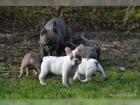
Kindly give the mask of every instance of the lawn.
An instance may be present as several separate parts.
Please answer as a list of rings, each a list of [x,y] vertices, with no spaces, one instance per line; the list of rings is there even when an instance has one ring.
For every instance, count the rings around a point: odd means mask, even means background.
[[[107,81],[103,82],[102,83],[99,79],[99,74],[96,75],[95,79],[87,83],[81,83],[78,80],[74,81],[74,84],[68,87],[64,87],[61,83],[61,77],[53,76],[49,76],[48,79],[48,83],[46,86],[42,86],[39,84],[38,77],[34,76],[24,77],[20,79],[16,77],[9,78],[5,77],[0,77],[0,98],[3,99],[62,99],[66,98],[71,99],[105,99],[103,98],[112,99],[139,99],[140,97],[140,72],[135,70],[128,70],[124,72],[121,72],[116,69],[115,62],[109,62],[108,60],[104,61],[103,59],[102,65],[103,64],[105,69],[105,73],[108,79]],[[14,70],[17,70],[18,68],[13,67]],[[135,63],[139,65],[138,61]]]

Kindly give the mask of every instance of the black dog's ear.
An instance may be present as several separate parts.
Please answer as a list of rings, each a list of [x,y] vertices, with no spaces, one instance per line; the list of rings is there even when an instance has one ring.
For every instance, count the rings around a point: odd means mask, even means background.
[[[54,21],[53,24],[53,31],[58,34],[58,30],[56,21]]]

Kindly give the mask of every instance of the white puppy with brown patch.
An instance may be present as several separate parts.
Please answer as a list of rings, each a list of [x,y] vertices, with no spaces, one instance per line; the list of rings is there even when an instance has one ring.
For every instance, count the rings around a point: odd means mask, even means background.
[[[85,75],[85,79],[80,81],[82,82],[86,82],[90,81],[93,74],[95,74],[95,72],[99,72],[101,74],[101,78],[100,76],[101,80],[105,80],[106,79],[105,76],[104,71],[102,67],[98,61],[94,59],[88,59],[82,58],[82,62],[81,63],[78,67],[78,69],[75,74],[73,79],[76,80],[74,79],[79,78],[80,80],[80,75]]]
[[[41,84],[41,85],[45,85],[46,84],[45,79],[45,78],[47,75],[47,74],[51,73],[57,75],[62,75],[62,84],[66,86],[68,86],[68,82],[70,84],[72,84],[73,77],[75,73],[76,69],[76,67],[80,64],[82,59],[79,55],[79,53],[85,48],[83,47],[85,46],[81,45],[79,46],[74,50],[73,51],[68,47],[65,48],[66,54],[68,55],[60,57],[52,56],[48,56],[43,58],[43,61],[41,65],[41,71],[39,75],[39,80]]]

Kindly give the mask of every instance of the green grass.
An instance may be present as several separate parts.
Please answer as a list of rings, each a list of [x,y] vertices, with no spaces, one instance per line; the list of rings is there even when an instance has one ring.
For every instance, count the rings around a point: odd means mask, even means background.
[[[102,60],[102,64],[103,64],[105,69],[105,73],[108,79],[107,81],[103,82],[102,83],[99,79],[99,74],[96,75],[96,78],[91,81],[87,83],[81,83],[78,80],[74,81],[74,84],[68,87],[63,86],[61,82],[61,77],[53,76],[49,76],[47,79],[48,84],[45,86],[41,86],[38,80],[38,77],[34,76],[24,77],[20,79],[16,78],[18,77],[10,78],[4,77],[0,77],[0,99],[68,99],[107,99],[139,99],[140,97],[140,72],[135,70],[129,70],[125,72],[119,72],[116,67],[116,66],[118,62],[116,61]],[[11,67],[8,69],[12,69],[13,71],[17,71],[14,69],[18,69],[18,67]],[[137,63],[138,65],[140,64],[136,62],[135,66]],[[4,67],[3,70],[5,71]]]
[[[132,71],[121,73],[114,71],[106,71],[106,76],[107,74],[108,80],[105,82],[103,82],[99,81],[98,77],[98,75],[96,79],[88,83],[86,83],[84,84],[79,82],[78,80],[74,82],[74,84],[69,87],[64,87],[61,83],[61,79],[49,77],[52,78],[48,80],[48,84],[46,86],[42,86],[40,85],[37,77],[33,76],[27,77],[28,78],[16,79],[12,79],[0,78],[0,98],[9,99],[55,99],[68,98],[85,99],[104,98],[118,98],[122,99],[140,98],[140,83],[139,78],[140,80],[140,74],[137,72],[130,72]],[[124,94],[125,96],[119,95],[121,96],[110,96],[113,94]],[[129,96],[131,95],[129,94],[137,94],[135,95]]]

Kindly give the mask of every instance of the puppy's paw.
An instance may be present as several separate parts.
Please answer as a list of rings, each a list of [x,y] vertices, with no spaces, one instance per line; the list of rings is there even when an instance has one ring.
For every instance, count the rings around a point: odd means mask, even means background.
[[[21,78],[22,76],[23,75],[18,75],[18,78]]]
[[[78,77],[74,77],[73,80],[73,81],[77,80],[81,80],[80,76],[76,76]]]
[[[33,73],[36,77],[38,74],[39,73],[35,70],[33,70]]]
[[[104,78],[100,78],[100,81],[103,82],[107,81],[109,79],[105,77]]]
[[[42,86],[48,84],[45,82],[40,82],[40,83]]]
[[[86,80],[81,80],[82,83],[86,83],[88,81]]]
[[[67,84],[62,84],[66,87],[69,87],[69,85]]]
[[[73,81],[69,81],[69,84],[72,85],[73,85]]]
[[[69,84],[72,85],[73,83],[73,79],[71,79],[73,78],[69,79]]]

